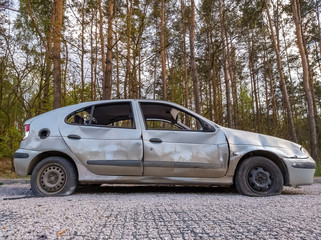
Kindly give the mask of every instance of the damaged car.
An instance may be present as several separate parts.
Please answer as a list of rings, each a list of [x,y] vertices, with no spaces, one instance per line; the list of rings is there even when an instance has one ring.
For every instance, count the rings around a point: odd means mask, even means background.
[[[31,175],[31,187],[36,196],[61,195],[68,195],[73,193],[79,184],[157,184],[186,185],[225,186],[235,186],[239,193],[250,196],[269,196],[281,194],[283,186],[312,185],[316,163],[303,147],[293,142],[270,136],[222,127],[192,111],[177,104],[165,101],[151,100],[106,100],[104,101],[87,102],[56,109],[25,121],[25,136],[14,156],[15,169],[17,174],[21,176]]]

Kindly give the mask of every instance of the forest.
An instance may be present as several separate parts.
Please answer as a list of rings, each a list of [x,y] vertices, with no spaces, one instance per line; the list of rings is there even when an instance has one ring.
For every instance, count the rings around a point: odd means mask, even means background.
[[[321,0],[18,0],[0,0],[0,158],[11,158],[23,137],[24,123],[29,118],[62,106],[88,101],[107,99],[144,98],[168,100],[182,105],[223,126],[281,137],[298,143],[306,147],[315,160],[321,163],[320,153],[321,139],[321,27],[320,18]]]

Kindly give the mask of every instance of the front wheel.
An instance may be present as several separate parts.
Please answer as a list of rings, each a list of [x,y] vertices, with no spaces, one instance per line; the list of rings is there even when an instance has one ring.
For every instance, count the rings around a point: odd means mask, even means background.
[[[281,194],[283,187],[284,182],[282,173],[276,164],[270,160],[264,157],[254,156],[256,157],[251,157],[243,161],[237,170],[235,176],[235,185],[239,193],[250,196],[270,196],[277,195]]]
[[[68,195],[72,194],[75,190],[77,185],[77,179],[76,172],[75,168],[71,162],[61,157],[56,156],[46,158],[39,162],[33,170],[31,178],[31,188],[36,196],[64,195]]]

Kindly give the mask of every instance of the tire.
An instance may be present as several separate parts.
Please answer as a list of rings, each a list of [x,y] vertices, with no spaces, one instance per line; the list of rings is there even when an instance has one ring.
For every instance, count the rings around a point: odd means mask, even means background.
[[[244,195],[257,197],[264,196],[269,196],[278,195],[282,193],[283,187],[284,182],[282,173],[276,164],[270,160],[264,157],[255,156],[247,159],[242,162],[236,172],[234,182],[238,192]]]
[[[50,196],[57,195],[64,196],[72,194],[75,190],[77,186],[77,176],[75,168],[72,163],[64,158],[56,156],[48,157],[39,162],[33,170],[31,177],[31,188],[36,196]]]

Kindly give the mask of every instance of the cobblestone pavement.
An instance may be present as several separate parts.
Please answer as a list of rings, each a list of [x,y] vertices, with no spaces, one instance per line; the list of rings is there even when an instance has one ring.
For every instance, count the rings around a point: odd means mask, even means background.
[[[257,198],[242,196],[232,189],[195,187],[166,187],[144,186],[109,186],[105,185],[95,190],[81,189],[72,196],[37,198],[32,195],[29,184],[0,185],[0,239],[321,239],[321,184],[297,188],[285,188],[282,195],[273,197]]]

